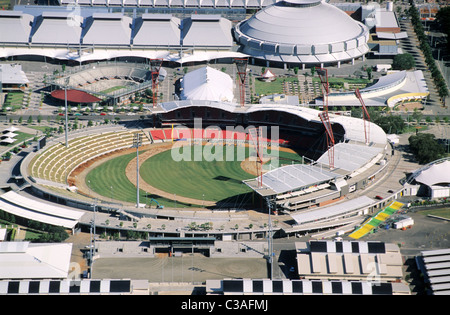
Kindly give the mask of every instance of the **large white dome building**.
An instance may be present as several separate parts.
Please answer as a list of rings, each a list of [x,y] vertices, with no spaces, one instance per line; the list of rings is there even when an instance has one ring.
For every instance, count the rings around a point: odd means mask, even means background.
[[[365,25],[353,19],[340,9],[323,1],[317,0],[282,0],[261,10],[250,18],[238,24],[234,29],[235,38],[242,46],[243,52],[257,59],[276,62],[307,65],[339,64],[343,61],[351,61],[368,53],[369,49],[367,42],[369,38],[369,30]]]

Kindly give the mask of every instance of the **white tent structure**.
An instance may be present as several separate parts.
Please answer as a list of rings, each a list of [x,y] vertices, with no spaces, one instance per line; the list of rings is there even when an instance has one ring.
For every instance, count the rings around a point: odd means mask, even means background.
[[[6,137],[6,138],[0,139],[0,143],[12,144],[13,143],[17,140],[12,138]]]
[[[14,132],[20,130],[20,129],[13,126],[10,127],[4,130],[4,132]]]
[[[275,80],[276,76],[269,70],[271,69],[266,69],[266,71],[261,75],[261,79],[264,81],[271,81]]]
[[[225,73],[207,66],[190,72],[186,74],[182,80],[181,85],[182,89],[181,94],[181,99],[186,100],[201,100],[225,102],[232,102],[234,97],[233,90],[233,81],[231,77]]]

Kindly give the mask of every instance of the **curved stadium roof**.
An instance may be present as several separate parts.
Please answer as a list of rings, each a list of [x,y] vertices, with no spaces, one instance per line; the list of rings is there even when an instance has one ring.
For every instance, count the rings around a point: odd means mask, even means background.
[[[369,49],[367,45],[369,31],[363,24],[354,20],[344,12],[334,6],[319,0],[282,0],[260,11],[250,18],[238,24],[234,30],[237,41],[243,45],[243,52],[258,58],[275,61],[305,63],[335,62],[355,58],[365,54]]]

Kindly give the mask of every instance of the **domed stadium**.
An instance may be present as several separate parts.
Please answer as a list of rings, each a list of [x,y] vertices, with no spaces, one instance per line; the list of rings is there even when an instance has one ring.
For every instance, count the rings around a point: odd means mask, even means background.
[[[339,66],[342,61],[351,61],[365,55],[369,50],[367,43],[369,36],[369,29],[361,23],[353,19],[343,11],[328,3],[317,0],[282,0],[261,10],[250,18],[238,24],[234,30],[235,40],[242,45],[242,51],[257,59],[273,62],[308,65],[327,64],[335,64]]]

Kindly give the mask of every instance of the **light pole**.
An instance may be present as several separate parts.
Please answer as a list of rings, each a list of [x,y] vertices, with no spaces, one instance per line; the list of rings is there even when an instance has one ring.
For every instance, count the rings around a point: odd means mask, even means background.
[[[69,147],[68,142],[68,111],[67,92],[67,87],[69,83],[70,78],[68,76],[65,80],[64,90],[65,94],[65,145],[67,149]]]
[[[270,279],[273,280],[273,254],[274,256],[273,249],[272,230],[271,211],[271,203],[269,197],[266,197],[266,200],[268,208],[268,248],[269,254],[270,274]]]
[[[136,208],[139,208],[140,201],[139,200],[139,147],[142,146],[142,135],[139,133],[135,133],[133,137],[133,148],[136,148],[136,185],[137,189],[136,196]]]

